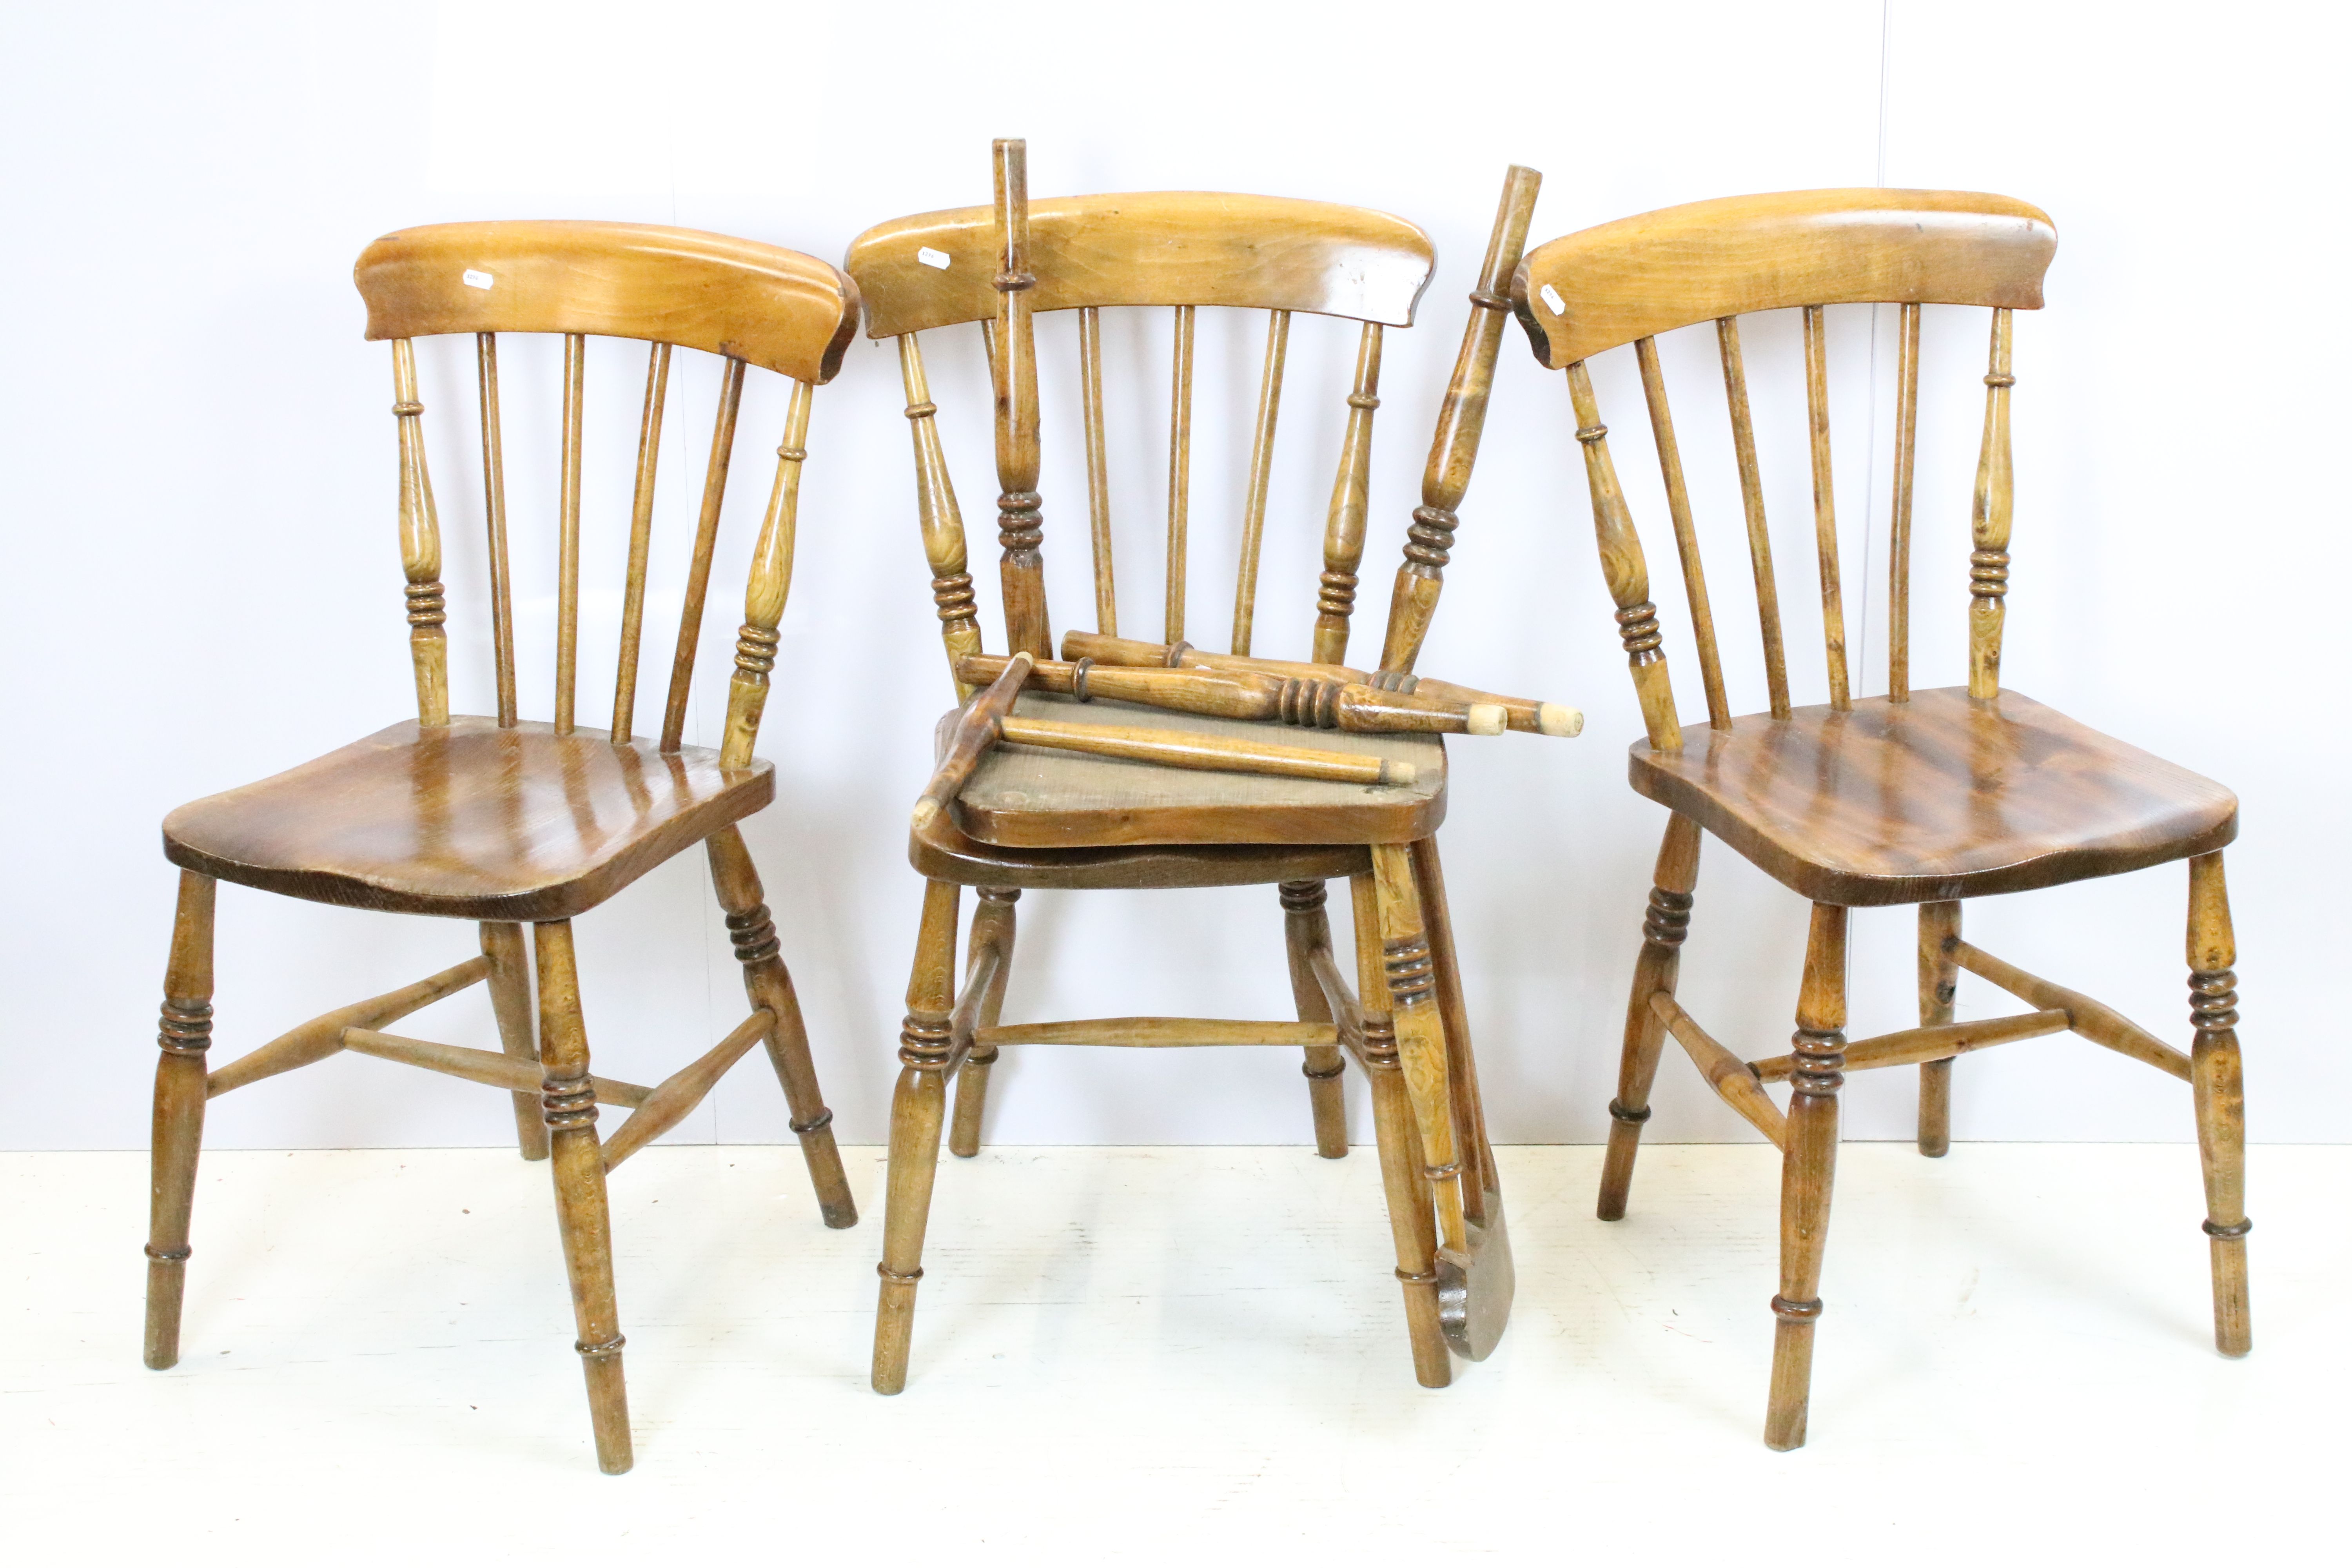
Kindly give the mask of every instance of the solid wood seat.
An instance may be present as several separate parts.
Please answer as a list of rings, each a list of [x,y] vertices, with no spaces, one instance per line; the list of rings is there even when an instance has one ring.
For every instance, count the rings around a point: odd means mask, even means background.
[[[548,921],[583,914],[661,862],[769,805],[773,795],[772,765],[757,758],[742,768],[725,768],[713,750],[612,744],[607,731],[583,729],[559,735],[549,723],[521,722],[501,729],[494,718],[453,717],[445,728],[404,721],[289,771],[181,806],[163,822],[165,855],[173,864],[209,877],[311,900],[373,910],[492,921]]]
[[[1989,701],[1971,700],[1964,687],[1913,691],[1906,702],[1859,698],[1843,712],[1824,705],[1795,709],[1786,721],[1762,713],[1736,719],[1728,730],[1694,731],[1685,750],[1665,752],[1637,741],[1630,754],[1630,780],[1639,793],[1696,821],[1791,889],[1815,901],[1847,906],[1902,905],[2025,890],[2149,867],[2220,849],[2236,837],[2237,800],[2224,786],[2083,725],[2011,689]]]
[[[1000,745],[982,760],[954,808],[964,832],[984,844],[1022,849],[1136,845],[1303,845],[1410,843],[1433,835],[1444,816],[1444,748],[1434,735],[1367,734],[1317,731],[1317,748],[1410,763],[1417,771],[1412,785],[1365,785],[1250,773],[1205,771],[1016,744]],[[1161,731],[1253,740],[1265,736],[1261,723],[1025,691],[1013,706],[1015,715],[1098,725],[1146,724]]]

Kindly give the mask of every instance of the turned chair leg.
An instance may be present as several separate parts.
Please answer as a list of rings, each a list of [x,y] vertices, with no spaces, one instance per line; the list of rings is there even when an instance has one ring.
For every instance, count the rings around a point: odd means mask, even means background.
[[[1958,969],[1955,951],[1960,931],[1961,905],[1956,900],[1924,904],[1918,908],[1917,962],[1919,1018],[1923,1027],[1953,1023]],[[1950,1091],[1953,1058],[1920,1063],[1916,1146],[1922,1156],[1941,1157],[1949,1151]]]
[[[751,1004],[768,1009],[775,1021],[765,1040],[770,1060],[788,1101],[791,1129],[799,1139],[825,1226],[843,1229],[856,1224],[856,1208],[831,1127],[832,1113],[824,1105],[810,1052],[805,1027],[756,869],[738,828],[730,825],[706,840],[715,886]]]
[[[967,974],[974,972],[983,953],[993,947],[1003,954],[982,1001],[975,1021],[979,1028],[992,1028],[999,1023],[1010,972],[1016,931],[1015,905],[1021,895],[1019,889],[977,889],[978,900],[967,957]],[[977,1156],[991,1072],[999,1054],[995,1047],[973,1046],[959,1071],[949,1142],[950,1152],[961,1158]]]
[[[581,1005],[571,923],[566,921],[536,924],[534,931],[539,990],[543,1120],[548,1131],[558,1223],[570,1283],[600,1469],[608,1474],[625,1474],[634,1463],[622,1355],[625,1341],[618,1325],[608,1206],[586,1033]]]
[[[945,1111],[945,1079],[953,1062],[951,1020],[955,981],[955,942],[961,890],[953,882],[929,881],[898,1054],[903,1066],[894,1092],[887,1173],[884,1247],[870,1383],[877,1393],[894,1395],[905,1388],[917,1285]]]
[[[480,926],[481,951],[491,965],[488,984],[505,1055],[535,1064],[539,1058],[533,1023],[529,963],[520,924],[484,921]],[[518,1090],[512,1096],[520,1152],[524,1161],[543,1161],[549,1156],[549,1142],[538,1095]]]
[[[207,1054],[212,1026],[214,916],[216,884],[211,878],[183,870],[161,1010],[152,1118],[151,1207],[144,1349],[145,1365],[161,1371],[176,1364],[194,1191],[206,1100]]]
[[[1433,1198],[1424,1173],[1419,1131],[1405,1084],[1392,1016],[1374,1005],[1387,998],[1389,984],[1382,950],[1377,890],[1371,875],[1360,875],[1352,879],[1359,993],[1363,999],[1361,1058],[1370,1091],[1382,1179],[1397,1257],[1396,1276],[1402,1284],[1410,1346],[1417,1382],[1427,1388],[1449,1385],[1453,1368],[1441,1321]]]
[[[2224,1356],[2243,1356],[2251,1351],[2251,1323],[2245,1238],[2252,1226],[2244,1213],[2244,1126],[2241,1055],[2236,1035],[2235,950],[2221,851],[2190,859],[2188,950],[2191,1016],[2195,1030],[2191,1057],[2191,1080],[2209,1215],[2203,1226],[2210,1238],[2216,1346]]]
[[[1780,1287],[1771,1304],[1777,1325],[1765,1440],[1772,1449],[1790,1450],[1805,1443],[1815,1328],[1823,1308],[1819,1295],[1838,1139],[1838,1091],[1843,1082],[1847,911],[1838,906],[1814,904],[1793,1041],[1796,1065],[1790,1080],[1792,1092],[1786,1125],[1782,1192]]]
[[[1468,1022],[1468,1016],[1436,839],[1433,837],[1412,844],[1412,861],[1422,900],[1447,1055],[1449,1095],[1464,1170],[1463,1185],[1465,1208],[1472,1222],[1487,1223],[1486,1194],[1499,1192],[1499,1181],[1487,1132]]]
[[[1612,1221],[1623,1218],[1643,1127],[1651,1115],[1649,1100],[1664,1037],[1664,1022],[1649,1004],[1654,994],[1674,994],[1678,977],[1679,955],[1690,922],[1701,833],[1695,819],[1676,814],[1671,816],[1657,857],[1643,931],[1644,940],[1633,981],[1623,1034],[1618,1089],[1609,1107],[1612,1121],[1596,1212],[1600,1219]]]
[[[1288,968],[1297,1016],[1302,1023],[1332,1023],[1328,1003],[1312,970],[1309,954],[1330,943],[1325,883],[1318,879],[1279,883],[1278,892],[1284,914]],[[1327,1159],[1343,1158],[1348,1152],[1348,1127],[1343,1084],[1344,1055],[1337,1046],[1306,1047],[1302,1071],[1307,1080],[1318,1154]]]

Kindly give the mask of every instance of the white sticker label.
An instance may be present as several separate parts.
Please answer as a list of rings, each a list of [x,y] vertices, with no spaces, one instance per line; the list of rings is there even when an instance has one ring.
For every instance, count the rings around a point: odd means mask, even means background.
[[[918,250],[918,260],[922,265],[938,269],[947,269],[950,264],[950,257],[946,253],[925,246]]]
[[[1564,301],[1554,286],[1548,282],[1540,289],[1540,298],[1554,315],[1565,314]]]
[[[475,269],[466,269],[462,275],[462,281],[468,287],[479,289],[488,290],[493,287],[494,279],[491,274]]]

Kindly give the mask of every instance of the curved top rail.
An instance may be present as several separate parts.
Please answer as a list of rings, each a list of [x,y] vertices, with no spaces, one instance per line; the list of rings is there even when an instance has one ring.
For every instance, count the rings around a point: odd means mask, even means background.
[[[1160,192],[1032,200],[1028,206],[1028,263],[1038,282],[1030,297],[1032,310],[1126,305],[1209,305],[1292,310],[1408,327],[1435,264],[1429,235],[1407,220],[1370,209],[1300,199],[1195,192]],[[882,338],[994,317],[997,264],[993,208],[975,206],[904,217],[869,229],[852,244],[845,264],[865,297],[868,335]]]
[[[1947,303],[2024,309],[2042,306],[2042,279],[2056,247],[2056,229],[2041,209],[2010,197],[1976,193],[1862,188],[1781,193],[1697,202],[1622,219],[1553,240],[1527,254],[1512,282],[1513,305],[1541,363],[1558,369],[1618,345],[1694,323],[1761,310],[1847,302]]]
[[[814,384],[836,374],[859,316],[859,292],[847,276],[824,261],[778,247],[689,229],[606,222],[543,220],[443,224],[400,230],[373,241],[355,263],[353,279],[367,305],[369,340],[465,332],[541,332],[593,334],[666,342],[721,354]]]

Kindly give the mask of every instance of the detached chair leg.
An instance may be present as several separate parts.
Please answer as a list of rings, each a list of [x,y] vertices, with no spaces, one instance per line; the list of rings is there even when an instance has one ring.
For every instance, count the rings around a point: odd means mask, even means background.
[[[1391,1015],[1374,1005],[1388,998],[1388,980],[1381,943],[1377,891],[1371,875],[1359,875],[1352,883],[1357,946],[1359,995],[1364,999],[1361,1058],[1371,1095],[1382,1180],[1398,1260],[1395,1273],[1402,1287],[1409,1339],[1417,1383],[1427,1388],[1445,1387],[1451,1383],[1452,1363],[1441,1323],[1433,1203],[1424,1173],[1419,1131],[1406,1088]]]
[[[480,926],[481,950],[491,964],[488,984],[505,1055],[534,1064],[538,1061],[528,957],[521,925],[485,921]],[[549,1157],[549,1141],[538,1096],[519,1090],[512,1095],[520,1157],[530,1163]]]
[[[162,1004],[152,1114],[151,1207],[144,1354],[145,1365],[157,1370],[171,1368],[177,1362],[194,1180],[203,1129],[212,1013],[215,879],[183,869]]]
[[[1924,904],[1918,908],[1917,963],[1919,1020],[1924,1027],[1954,1022],[1958,965],[1953,951],[1960,933],[1961,905],[1956,900]],[[1920,1063],[1916,1147],[1923,1156],[1940,1157],[1948,1152],[1952,1058]]]
[[[1279,883],[1278,892],[1284,914],[1287,963],[1297,1015],[1302,1023],[1332,1023],[1328,1004],[1311,967],[1309,954],[1330,944],[1325,883],[1318,879]],[[1343,1084],[1344,1055],[1338,1046],[1305,1047],[1304,1075],[1307,1080],[1318,1154],[1328,1159],[1345,1158],[1349,1145]]]
[[[1000,949],[1003,956],[981,1003],[976,1022],[981,1028],[994,1027],[1000,1021],[1016,934],[1015,905],[1022,893],[1018,889],[977,889],[978,900],[967,958],[967,974],[992,945]],[[991,1072],[1000,1055],[996,1047],[973,1046],[959,1071],[949,1142],[950,1152],[961,1158],[976,1157],[981,1146],[981,1131]]]
[[[1612,1121],[1596,1212],[1604,1222],[1623,1218],[1643,1128],[1652,1112],[1648,1102],[1664,1037],[1664,1024],[1649,1004],[1654,994],[1674,994],[1678,979],[1679,953],[1690,922],[1701,833],[1696,820],[1677,814],[1671,816],[1658,854],[1643,930],[1644,940],[1632,984],[1623,1034],[1618,1089],[1609,1107]]]
[[[1796,1448],[1805,1442],[1815,1328],[1823,1308],[1819,1294],[1838,1140],[1838,1091],[1843,1083],[1847,910],[1818,902],[1814,906],[1792,1048],[1797,1058],[1787,1123],[1782,1193],[1780,1287],[1771,1304],[1777,1323],[1765,1442],[1778,1451]]]
[[[706,840],[714,882],[738,959],[743,967],[745,990],[754,1006],[768,1008],[775,1021],[765,1041],[772,1067],[787,1098],[792,1130],[799,1139],[826,1226],[844,1229],[856,1224],[856,1208],[831,1128],[832,1114],[824,1102],[807,1042],[805,1027],[755,868],[738,828],[730,825]]]
[[[2191,1079],[2209,1215],[2203,1226],[2210,1240],[2217,1350],[2229,1357],[2243,1356],[2251,1351],[2251,1324],[2245,1237],[2252,1226],[2244,1213],[2244,1127],[2241,1055],[2236,1035],[2235,951],[2221,851],[2190,859],[2188,950],[2191,1016],[2195,1029],[2191,1058]]]
[[[568,921],[537,924],[534,929],[539,989],[543,1119],[549,1136],[558,1222],[569,1278],[600,1469],[608,1474],[623,1474],[633,1467],[633,1449],[622,1361],[625,1341],[618,1325],[609,1217],[604,1166],[571,925]]]
[[[955,982],[955,942],[961,889],[951,882],[931,881],[927,883],[924,909],[898,1054],[902,1064],[893,1098],[887,1192],[884,1247],[871,1373],[872,1387],[884,1395],[903,1392],[907,1376],[916,1292],[945,1111],[945,1079],[954,1058],[951,1021]]]

